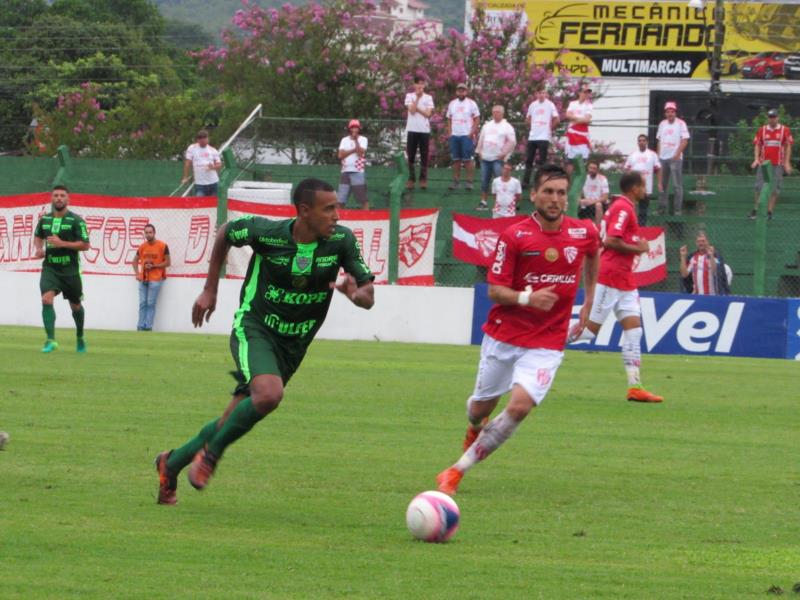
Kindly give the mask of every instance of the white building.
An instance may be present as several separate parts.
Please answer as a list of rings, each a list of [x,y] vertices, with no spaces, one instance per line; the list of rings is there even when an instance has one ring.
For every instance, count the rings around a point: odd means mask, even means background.
[[[418,0],[379,0],[375,17],[378,18],[391,20],[395,22],[395,28],[406,27],[418,21],[426,21],[431,25],[423,35],[419,36],[420,40],[439,36],[443,33],[443,25],[441,20],[426,16],[425,11],[430,6]]]

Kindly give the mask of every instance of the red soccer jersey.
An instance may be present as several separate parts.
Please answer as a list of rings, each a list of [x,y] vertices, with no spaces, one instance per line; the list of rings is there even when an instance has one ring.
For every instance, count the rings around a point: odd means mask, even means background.
[[[591,222],[564,216],[559,231],[544,231],[535,216],[511,226],[502,233],[497,244],[494,260],[487,277],[488,284],[499,285],[522,291],[529,285],[535,290],[553,285],[559,298],[550,311],[516,305],[493,305],[483,328],[484,332],[499,341],[521,347],[560,350],[564,348],[574,300],[579,286],[584,256],[594,256],[598,251],[601,242],[596,228]]]
[[[788,142],[789,145],[793,144],[793,139],[789,128],[779,124],[776,128],[771,128],[767,125],[760,127],[754,140],[754,145],[758,146],[760,158],[765,161],[770,161],[773,165],[780,166],[784,165],[785,155],[785,146]]]
[[[617,196],[604,216],[601,225],[601,237],[620,237],[625,243],[634,244],[639,241],[639,227],[634,203],[625,196]],[[632,290],[637,288],[633,276],[633,264],[636,254],[619,252],[605,247],[602,251],[598,283],[621,290]]]

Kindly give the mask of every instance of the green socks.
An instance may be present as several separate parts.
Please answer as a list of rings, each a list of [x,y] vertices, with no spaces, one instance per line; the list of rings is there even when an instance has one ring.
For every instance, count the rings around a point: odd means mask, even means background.
[[[56,314],[52,304],[42,304],[42,317],[47,338],[49,340],[55,339],[55,328]]]
[[[167,467],[170,472],[176,475],[185,467],[190,464],[195,454],[204,447],[207,442],[213,437],[217,430],[218,418],[205,425],[195,437],[190,440],[184,445],[172,451],[167,462]]]
[[[252,429],[253,426],[265,416],[257,412],[253,404],[251,397],[247,397],[240,402],[232,412],[224,423],[208,443],[208,450],[218,458],[221,457],[226,447],[231,444]]]
[[[76,327],[76,334],[78,338],[82,338],[84,334],[84,315],[85,315],[83,306],[81,306],[77,311],[73,311],[72,314]]]

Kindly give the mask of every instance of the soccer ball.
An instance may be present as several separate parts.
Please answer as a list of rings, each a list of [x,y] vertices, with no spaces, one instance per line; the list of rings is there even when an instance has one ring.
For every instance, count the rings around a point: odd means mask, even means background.
[[[3,431],[0,431],[0,450],[4,450],[5,446],[10,439],[10,437],[8,433]]]
[[[449,540],[458,530],[460,518],[460,511],[454,500],[449,496],[438,491],[426,491],[416,496],[409,505],[406,514],[407,527],[414,537],[422,541],[440,543]]]

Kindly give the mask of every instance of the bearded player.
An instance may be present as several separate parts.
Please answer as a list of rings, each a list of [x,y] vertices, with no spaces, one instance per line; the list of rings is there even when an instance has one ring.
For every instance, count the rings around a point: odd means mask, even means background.
[[[560,166],[544,165],[536,173],[531,199],[536,209],[531,217],[506,229],[498,239],[493,264],[488,273],[489,297],[494,303],[483,327],[484,335],[475,389],[467,402],[468,431],[464,444],[465,453],[455,464],[437,476],[438,490],[451,495],[455,493],[465,472],[487,457],[510,437],[532,409],[543,402],[561,363],[574,300],[577,292],[582,267],[587,298],[592,299],[598,272],[600,239],[593,223],[565,216],[569,176]],[[502,395],[510,390],[511,394],[506,408],[484,426]],[[584,323],[591,308],[591,299],[581,310],[580,320]]]
[[[228,223],[221,227],[214,243],[205,288],[192,307],[192,321],[197,328],[215,311],[220,272],[230,247],[251,246],[253,253],[241,291],[240,306],[235,315],[230,341],[238,384],[231,401],[222,416],[207,423],[196,436],[179,448],[159,454],[155,463],[159,474],[158,504],[176,504],[177,474],[191,463],[188,475],[189,483],[198,490],[205,488],[226,448],[249,431],[280,404],[286,384],[299,367],[308,347],[325,320],[335,287],[357,306],[368,309],[374,304],[373,276],[362,258],[359,245],[351,230],[338,224],[337,196],[332,186],[318,179],[307,179],[299,183],[292,197],[298,217],[279,221],[249,216]],[[340,280],[336,279],[341,267],[347,274]]]
[[[602,253],[598,281],[588,322],[579,321],[570,331],[568,342],[593,339],[608,316],[613,311],[622,328],[622,357],[628,380],[627,400],[632,401],[654,403],[662,402],[663,398],[647,391],[642,385],[640,376],[642,328],[639,295],[633,275],[633,264],[635,257],[649,250],[649,242],[639,236],[639,227],[636,215],[636,204],[647,197],[646,183],[640,172],[628,172],[621,177],[619,185],[623,195],[616,198],[604,216],[601,226],[601,233],[604,249]]]
[[[84,339],[84,326],[85,312],[82,304],[83,292],[79,253],[90,249],[89,236],[85,221],[78,215],[69,210],[69,191],[64,185],[55,185],[51,193],[52,212],[41,216],[34,233],[35,257],[44,259],[40,279],[40,288],[42,304],[42,318],[47,337],[42,350],[43,354],[55,351],[58,347],[55,337],[55,327],[56,315],[54,307],[54,299],[60,293],[69,303],[76,328],[76,350],[80,353],[86,352],[86,343]]]

